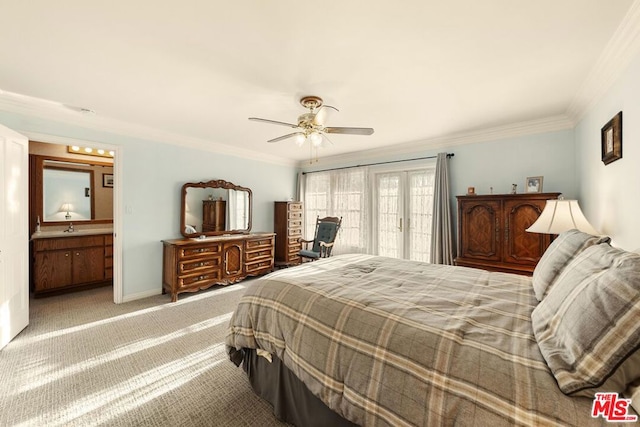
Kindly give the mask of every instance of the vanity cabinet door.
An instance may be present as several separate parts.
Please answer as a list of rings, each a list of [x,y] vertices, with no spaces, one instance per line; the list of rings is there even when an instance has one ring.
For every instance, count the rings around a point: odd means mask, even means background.
[[[63,251],[53,251],[37,252],[35,255],[34,279],[36,288],[36,292],[50,290],[67,286],[72,282],[72,252],[68,250]]]
[[[34,257],[34,292],[36,296],[55,291],[59,291],[107,282],[111,279],[111,275],[106,273],[106,264],[105,235],[100,235],[54,238],[44,238],[34,239],[33,245]]]
[[[94,247],[96,248],[75,249],[72,251],[73,255],[73,259],[72,264],[73,284],[80,284],[90,282],[105,280],[105,260],[104,247]]]

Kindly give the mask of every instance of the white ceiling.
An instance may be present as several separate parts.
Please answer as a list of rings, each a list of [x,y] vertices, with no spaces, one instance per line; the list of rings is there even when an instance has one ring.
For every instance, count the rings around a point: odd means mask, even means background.
[[[308,149],[295,147],[293,139],[269,145],[266,140],[292,132],[289,128],[247,121],[251,115],[291,123],[305,110],[297,103],[302,95],[317,95],[341,111],[330,116],[328,126],[375,127],[373,136],[334,135],[334,144],[320,151],[321,157],[420,141],[424,145],[433,140],[514,124],[568,119],[585,104],[589,78],[601,63],[608,44],[619,33],[627,11],[635,8],[633,0],[482,0],[328,1],[321,2],[241,0],[236,1],[184,0],[180,2],[136,1],[33,0],[4,2],[0,12],[0,109],[43,111],[50,116],[95,127],[106,126],[134,134],[146,133],[164,141],[231,150],[242,154],[294,160],[308,159]],[[95,110],[96,115],[85,115],[72,111],[60,111],[59,103]]]

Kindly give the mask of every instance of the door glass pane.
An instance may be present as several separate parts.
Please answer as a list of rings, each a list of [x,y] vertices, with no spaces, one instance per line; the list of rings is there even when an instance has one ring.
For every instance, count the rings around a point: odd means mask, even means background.
[[[400,199],[400,174],[379,174],[377,178],[377,215],[378,233],[377,237],[378,245],[377,251],[378,255],[398,258],[402,256],[401,235],[399,228],[400,212],[399,213]]]
[[[429,262],[430,254],[433,202],[433,196],[434,174],[432,170],[410,171],[408,176],[409,196],[409,222],[408,232],[409,250],[408,259]]]

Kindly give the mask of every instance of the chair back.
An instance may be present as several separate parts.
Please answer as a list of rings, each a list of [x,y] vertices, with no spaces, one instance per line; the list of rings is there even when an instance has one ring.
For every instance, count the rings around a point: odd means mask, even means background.
[[[334,243],[341,224],[342,218],[332,217],[327,217],[323,218],[317,218],[316,231],[312,249],[313,252],[321,253],[321,257],[330,257],[331,247],[328,249],[326,254],[322,254],[322,250],[320,245],[320,241],[329,244]]]

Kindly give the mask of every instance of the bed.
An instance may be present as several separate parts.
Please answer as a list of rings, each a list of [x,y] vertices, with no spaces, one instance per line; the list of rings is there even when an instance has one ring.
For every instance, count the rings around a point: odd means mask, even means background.
[[[623,418],[632,424],[640,399],[640,255],[610,247],[608,240],[573,230],[559,236],[548,249],[531,277],[460,267],[444,266],[366,255],[341,255],[275,272],[256,280],[244,295],[231,319],[226,344],[230,359],[238,365],[242,364],[255,391],[273,405],[277,417],[299,426],[327,425],[408,426],[475,425],[479,426],[546,425],[607,425],[606,412],[600,408],[597,418],[591,417],[595,392],[617,392],[627,407]]]

